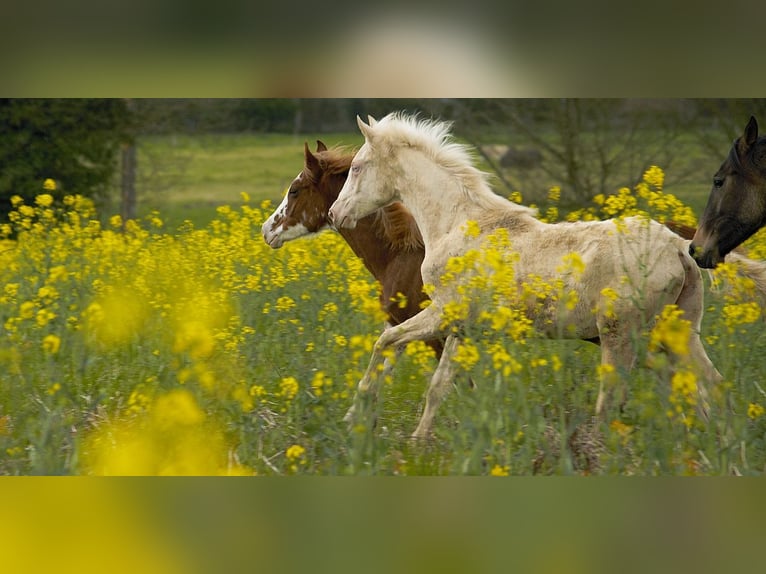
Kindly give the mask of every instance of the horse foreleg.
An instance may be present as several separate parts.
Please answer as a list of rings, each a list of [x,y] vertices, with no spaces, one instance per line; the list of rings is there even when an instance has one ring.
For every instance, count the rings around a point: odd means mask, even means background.
[[[376,400],[379,392],[379,385],[372,385],[370,381],[366,381],[366,377],[362,377],[357,386],[357,393],[351,406],[346,413],[343,420],[348,423],[353,421],[356,411],[357,399],[360,392],[369,395],[371,400]],[[382,367],[377,374],[376,380],[385,380],[392,372],[396,361],[404,349],[403,345],[395,348],[395,355],[392,361],[391,357],[384,357]]]
[[[432,377],[427,391],[425,407],[419,423],[412,436],[417,439],[424,439],[430,435],[434,418],[439,405],[450,389],[450,385],[454,381],[458,365],[452,359],[456,351],[459,342],[456,336],[452,335],[445,340],[443,351],[437,367]]]
[[[362,401],[377,397],[380,381],[385,378],[386,370],[386,359],[385,350],[393,346],[402,349],[406,343],[416,340],[429,340],[439,334],[441,311],[433,304],[405,322],[384,330],[374,345],[369,364],[365,373],[360,381],[351,407],[344,418],[345,422],[353,422]]]

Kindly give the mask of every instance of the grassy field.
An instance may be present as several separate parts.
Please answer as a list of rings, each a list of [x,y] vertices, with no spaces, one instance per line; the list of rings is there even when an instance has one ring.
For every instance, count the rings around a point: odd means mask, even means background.
[[[620,375],[629,393],[622,408],[615,404],[597,421],[592,417],[598,385],[598,348],[587,343],[542,341],[513,322],[471,331],[460,355],[461,377],[440,410],[431,442],[413,442],[409,437],[419,418],[426,382],[436,363],[424,344],[409,345],[368,416],[350,428],[342,421],[382,324],[375,283],[338,235],[328,231],[272,251],[260,238],[260,225],[271,211],[260,204],[265,199],[276,200],[301,166],[303,137],[219,137],[199,140],[164,138],[142,144],[140,162],[161,156],[167,162],[155,171],[156,195],[144,189],[141,220],[122,229],[118,218],[106,216],[101,224],[88,200],[71,196],[59,207],[42,195],[34,205],[18,205],[11,221],[18,240],[5,239],[0,247],[0,474],[510,475],[550,474],[671,475],[761,474],[766,466],[766,395],[761,358],[766,348],[760,304],[748,283],[724,268],[718,288],[708,290],[702,340],[726,381],[712,391],[709,422],[697,416],[694,374],[673,369],[647,341],[683,337],[689,326],[678,318],[639,330],[635,341],[643,367]],[[646,209],[653,217],[689,217],[688,208],[663,191],[656,172],[647,185],[580,212],[579,217],[618,216]],[[749,244],[754,258],[766,255],[766,241],[757,236]],[[351,136],[338,136],[324,141],[358,144]]]
[[[308,142],[312,151],[316,149],[316,140],[321,138],[328,146],[341,145],[357,147],[364,141],[359,134],[311,134],[298,136],[278,134],[230,135],[178,136],[145,138],[140,141],[138,151],[138,186],[140,213],[145,214],[158,209],[167,217],[171,226],[188,218],[198,224],[208,223],[215,215],[215,208],[220,205],[240,203],[242,193],[248,193],[255,204],[268,198],[277,204],[286,188],[303,167],[303,143]]]
[[[255,203],[268,199],[277,202],[286,187],[302,167],[304,142],[308,142],[313,152],[317,138],[329,145],[344,145],[357,148],[364,141],[359,133],[329,134],[234,134],[189,136],[185,135],[148,137],[140,139],[138,151],[138,175],[139,211],[143,216],[153,210],[161,211],[172,227],[187,218],[198,224],[205,224],[215,216],[215,206],[240,202],[242,192],[247,192]],[[710,189],[709,182],[718,164],[704,158],[691,139],[681,144],[687,146],[687,151],[666,174],[668,181],[676,181],[666,191],[677,196],[700,216]],[[544,178],[539,180],[540,194],[545,195],[548,186],[562,184]],[[487,164],[479,162],[481,167],[488,169]],[[110,209],[116,212],[118,206],[112,205]],[[619,185],[631,185],[627,180]]]

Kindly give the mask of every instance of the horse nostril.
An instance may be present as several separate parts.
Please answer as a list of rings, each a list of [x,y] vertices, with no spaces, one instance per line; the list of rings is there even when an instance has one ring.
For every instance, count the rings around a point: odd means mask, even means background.
[[[696,251],[696,249],[693,244],[690,244],[689,249],[689,254],[693,257],[695,257]]]

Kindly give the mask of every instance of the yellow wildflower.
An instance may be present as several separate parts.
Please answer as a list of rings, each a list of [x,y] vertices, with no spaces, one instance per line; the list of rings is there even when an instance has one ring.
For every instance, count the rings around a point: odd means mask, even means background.
[[[664,348],[673,353],[682,356],[688,354],[689,348],[689,342],[691,334],[691,322],[683,318],[683,311],[675,305],[666,305],[651,331],[649,347],[651,351],[657,351]]]
[[[59,351],[61,343],[60,337],[53,334],[49,334],[44,337],[42,341],[42,346],[45,351],[51,354],[55,354]]]
[[[490,475],[500,477],[505,476],[509,476],[510,472],[510,466],[502,466],[496,463],[490,471]]]
[[[747,415],[750,419],[755,420],[763,415],[765,410],[763,406],[757,403],[749,403],[747,411]]]
[[[471,339],[466,338],[458,348],[452,360],[460,365],[466,371],[470,370],[480,359],[480,353],[478,349]]]
[[[296,307],[296,303],[291,297],[287,296],[282,296],[277,299],[275,306],[276,310],[283,312],[288,311]]]
[[[291,376],[281,378],[280,385],[280,390],[279,395],[285,397],[289,401],[293,399],[297,394],[299,389],[299,385],[298,380]]]
[[[40,194],[35,198],[35,202],[38,206],[43,208],[52,206],[53,201],[53,197],[49,194]]]
[[[562,257],[562,264],[557,267],[557,272],[562,273],[571,273],[573,278],[576,280],[580,279],[585,270],[585,264],[578,252],[570,252]]]
[[[479,236],[481,232],[478,222],[473,220],[469,220],[465,222],[462,228],[464,232],[466,238],[475,238]]]

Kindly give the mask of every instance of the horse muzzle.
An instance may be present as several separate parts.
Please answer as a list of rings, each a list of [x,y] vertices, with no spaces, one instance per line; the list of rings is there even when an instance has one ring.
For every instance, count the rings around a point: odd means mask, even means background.
[[[353,216],[351,216],[343,206],[338,206],[336,202],[330,209],[328,213],[328,221],[335,230],[343,228],[352,229],[356,227],[357,221]]]
[[[274,249],[280,248],[283,244],[283,241],[279,232],[278,231],[278,226],[272,225],[267,225],[270,223],[268,221],[262,226],[261,233],[264,240],[268,245]]]
[[[723,261],[723,259],[719,254],[717,249],[713,249],[703,250],[691,243],[689,249],[690,254],[700,268],[709,269],[714,269],[717,265]]]

